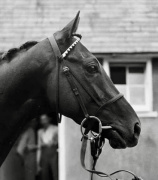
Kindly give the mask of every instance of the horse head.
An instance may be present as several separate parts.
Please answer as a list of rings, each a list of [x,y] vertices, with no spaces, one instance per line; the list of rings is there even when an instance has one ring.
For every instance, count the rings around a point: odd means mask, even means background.
[[[60,113],[73,119],[76,123],[80,124],[84,117],[83,110],[73,93],[71,85],[68,80],[63,71],[64,66],[68,67],[71,71],[73,82],[77,88],[83,103],[89,115],[96,116],[100,119],[103,126],[111,126],[112,128],[108,130],[103,130],[102,135],[105,138],[109,139],[110,145],[114,148],[122,148],[131,147],[135,146],[138,142],[139,137],[141,128],[139,119],[131,106],[124,97],[120,96],[118,91],[112,82],[95,56],[90,52],[87,49],[81,42],[78,42],[76,46],[72,48],[63,61],[64,62],[59,62],[59,67],[58,71],[59,75],[58,89],[59,93],[59,107]],[[76,40],[74,36],[78,27],[79,21],[79,12],[76,17],[66,26],[62,30],[55,33],[54,36],[61,53],[61,54],[65,52],[74,42]],[[48,94],[49,99],[53,99],[53,94],[51,89]]]

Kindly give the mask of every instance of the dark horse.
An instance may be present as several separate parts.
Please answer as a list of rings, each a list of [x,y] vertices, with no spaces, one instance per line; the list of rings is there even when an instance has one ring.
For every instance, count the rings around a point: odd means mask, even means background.
[[[52,110],[56,111],[56,106],[58,102],[59,112],[64,115],[73,119],[76,123],[80,124],[84,116],[82,109],[75,97],[67,78],[63,72],[63,64],[56,60],[54,51],[49,40],[46,39],[40,42],[28,42],[17,48],[11,49],[3,55],[0,66],[0,164],[2,164],[9,151],[15,142],[23,127],[30,119],[35,117],[39,112],[44,113],[51,112]],[[79,81],[77,81],[73,78],[81,96],[88,113],[91,115],[95,115],[99,108],[97,116],[101,121],[103,126],[109,125],[113,128],[109,130],[103,130],[103,137],[109,139],[110,145],[114,148],[121,148],[132,147],[137,144],[140,132],[140,122],[135,112],[128,102],[126,101],[124,97],[118,98],[115,102],[107,104],[104,108],[105,103],[119,94],[119,93],[94,55],[87,50],[79,41],[71,50],[64,60],[69,68],[73,71],[73,74],[78,77]],[[62,30],[55,33],[54,36],[61,53],[63,53],[76,40],[74,34],[77,30],[79,19],[79,12],[76,17],[66,26]],[[90,93],[94,98],[91,97],[83,87],[81,83],[87,88]],[[58,86],[58,93],[59,97],[57,102],[57,90],[56,86]]]

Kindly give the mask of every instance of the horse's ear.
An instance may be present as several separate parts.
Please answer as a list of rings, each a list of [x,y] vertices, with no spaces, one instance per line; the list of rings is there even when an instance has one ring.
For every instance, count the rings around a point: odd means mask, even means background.
[[[80,18],[79,16],[80,12],[79,10],[75,18],[70,22],[70,25],[71,29],[70,27],[69,39],[72,35],[73,34],[77,31]]]
[[[68,24],[60,31],[57,32],[57,35],[60,40],[61,38],[63,42],[64,41],[68,39],[68,38],[72,38],[71,37],[77,30],[80,18],[79,16],[80,12],[79,10],[75,18]]]

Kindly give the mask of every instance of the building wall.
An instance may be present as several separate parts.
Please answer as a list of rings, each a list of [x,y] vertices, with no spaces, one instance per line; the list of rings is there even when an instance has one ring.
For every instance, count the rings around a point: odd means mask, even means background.
[[[81,10],[81,18],[79,31],[83,36],[82,42],[93,52],[140,52],[151,51],[149,52],[157,51],[158,47],[158,35],[157,37],[158,29],[158,0],[139,0],[135,1],[131,0],[93,0],[89,1],[83,0],[78,1],[70,0],[46,0],[48,1],[40,0],[13,0],[15,1],[7,0],[1,0],[0,5],[1,9],[0,14],[0,50],[4,51],[12,47],[17,46],[22,43],[29,40],[39,40],[48,36],[49,36],[57,30],[62,28],[74,17],[78,10]]]
[[[157,111],[158,111],[158,87],[157,89],[158,85],[158,58],[153,58],[153,62],[152,60],[153,64],[153,68],[152,66],[153,72],[153,98],[154,110]]]

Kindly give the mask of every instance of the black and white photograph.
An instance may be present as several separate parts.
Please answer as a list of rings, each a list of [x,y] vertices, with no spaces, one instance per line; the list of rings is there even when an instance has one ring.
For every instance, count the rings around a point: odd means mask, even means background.
[[[158,180],[158,175],[158,1],[153,0],[50,0],[0,0],[0,180]]]

